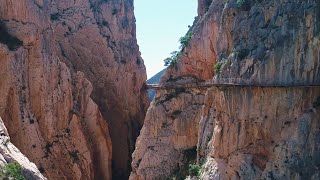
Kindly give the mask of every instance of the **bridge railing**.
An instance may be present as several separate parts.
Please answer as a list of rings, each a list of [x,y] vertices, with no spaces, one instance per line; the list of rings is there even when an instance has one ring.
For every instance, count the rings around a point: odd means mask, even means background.
[[[284,84],[276,83],[271,84],[265,83],[254,82],[251,80],[246,80],[242,78],[218,78],[220,79],[215,79],[207,80],[203,82],[192,83],[180,84],[168,84],[161,86],[158,84],[147,84],[147,88],[154,89],[161,89],[182,88],[205,88],[217,86],[217,87],[222,86],[246,86],[265,87],[299,87],[297,86],[303,87],[320,86],[320,84],[306,84],[298,83],[290,84],[282,83]]]

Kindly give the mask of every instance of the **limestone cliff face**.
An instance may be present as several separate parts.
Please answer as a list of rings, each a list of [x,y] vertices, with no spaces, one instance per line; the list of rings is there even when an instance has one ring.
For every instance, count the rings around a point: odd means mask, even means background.
[[[144,126],[136,147],[133,158],[131,179],[165,179],[173,176],[180,178],[185,176],[181,170],[191,162],[184,152],[189,151],[189,147],[197,147],[197,155],[192,155],[197,161],[203,170],[200,179],[319,179],[319,105],[320,91],[319,87],[290,87],[286,88],[272,87],[268,88],[252,87],[229,87],[220,89],[213,88],[193,94],[188,100],[182,101],[191,105],[196,102],[192,98],[205,96],[205,100],[200,102],[192,112],[185,109],[180,99],[196,89],[186,89],[177,95],[171,92],[159,91],[156,99],[148,111]],[[305,1],[259,1],[247,0],[241,1],[231,0],[227,1],[221,0],[210,1],[200,0],[198,9],[199,15],[191,30],[193,35],[177,65],[168,69],[161,81],[162,84],[169,83],[181,84],[213,79],[217,82],[226,83],[238,83],[260,85],[320,85],[319,35],[320,31],[320,4],[317,0]],[[183,141],[189,146],[181,146],[177,148],[174,142],[159,150],[150,158],[149,154],[153,147],[160,147],[161,143],[157,141],[148,141],[148,135],[155,139],[159,139],[164,136],[159,133],[169,129],[173,129],[178,121],[174,119],[169,126],[161,127],[161,123],[168,122],[168,112],[162,111],[163,107],[184,114],[182,126],[190,127],[186,137],[198,138],[198,142],[192,141]],[[180,133],[178,129],[167,135],[167,139],[172,139]],[[167,149],[174,149],[176,153],[167,152]],[[198,116],[192,116],[193,112],[197,112]],[[197,136],[193,136],[193,132],[198,132]]]
[[[222,90],[216,89],[211,89],[207,92],[206,99],[201,118],[199,131],[198,158],[200,162],[205,164],[203,173],[200,179],[314,179],[320,178],[319,167],[319,139],[320,115],[319,111],[320,87],[308,88],[303,87],[295,88],[260,88],[256,87],[238,88],[232,88],[230,87]]]
[[[48,179],[111,179],[111,168],[112,150],[108,127],[97,106],[90,97],[93,87],[82,72],[75,72],[71,74],[67,66],[59,60],[56,51],[56,44],[54,30],[51,25],[50,14],[50,5],[48,1],[41,1],[23,0],[21,1],[1,1],[0,12],[0,29],[1,33],[0,44],[0,71],[1,75],[0,86],[0,115],[3,119],[11,138],[12,143],[18,147],[20,151],[30,159]]]
[[[31,162],[10,142],[10,138],[7,130],[1,118],[0,119],[0,135],[1,133],[0,140],[0,167],[4,166],[9,163],[14,162],[15,162],[19,163],[22,169],[22,174],[25,178],[30,179],[41,180],[45,180],[46,178],[45,179],[41,173],[40,173],[35,164]]]
[[[132,168],[134,169],[129,179],[157,179],[165,178],[175,170],[178,164],[184,164],[187,155],[191,153],[197,142],[197,131],[200,118],[200,111],[204,98],[203,92],[196,90],[190,90],[178,89],[159,94],[152,103],[146,116],[145,123],[137,140],[136,148],[133,157]],[[186,150],[192,151],[190,153]]]
[[[146,70],[137,45],[135,25],[135,18],[133,12],[133,0],[79,0],[75,1],[63,0],[50,1],[51,20],[57,46],[59,58],[71,68],[71,72],[82,71],[88,79],[93,85],[92,98],[98,105],[103,116],[108,122],[110,126],[110,133],[113,144],[113,165],[115,178],[127,178],[129,174],[130,170],[131,155],[134,149],[136,139],[143,124],[144,117],[149,103],[147,92],[142,88],[146,80]]]
[[[130,170],[131,155],[133,151],[136,139],[142,126],[148,103],[147,92],[142,88],[146,79],[145,67],[141,58],[135,35],[135,19],[133,13],[133,0],[112,0],[108,1],[98,0],[79,0],[75,1],[61,0],[50,1],[46,0],[24,0],[20,2],[10,1],[1,2],[0,12],[1,26],[0,32],[6,34],[0,38],[1,45],[0,54],[2,79],[0,83],[0,90],[4,95],[0,100],[0,113],[5,119],[5,123],[9,130],[14,144],[43,170],[49,179],[64,178],[87,179],[98,178],[111,179],[111,158],[114,178],[126,179]],[[109,124],[111,139],[110,138],[106,120]]]

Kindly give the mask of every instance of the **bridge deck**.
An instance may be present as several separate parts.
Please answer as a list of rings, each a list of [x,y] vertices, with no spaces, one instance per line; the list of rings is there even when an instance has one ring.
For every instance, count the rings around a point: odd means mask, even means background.
[[[168,89],[187,88],[199,88],[199,89],[215,87],[275,87],[279,88],[298,87],[320,87],[320,85],[254,85],[246,84],[228,83],[199,83],[197,84],[183,84],[167,85],[161,86],[158,84],[147,84],[147,88],[150,89]]]

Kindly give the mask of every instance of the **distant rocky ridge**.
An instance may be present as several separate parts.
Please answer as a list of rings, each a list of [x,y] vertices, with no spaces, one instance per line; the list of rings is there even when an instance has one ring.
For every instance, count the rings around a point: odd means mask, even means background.
[[[158,84],[163,74],[165,73],[166,69],[163,70],[159,72],[155,75],[149,79],[147,81],[148,84]],[[149,89],[148,91],[149,99],[152,101],[154,99],[156,91],[152,89]]]

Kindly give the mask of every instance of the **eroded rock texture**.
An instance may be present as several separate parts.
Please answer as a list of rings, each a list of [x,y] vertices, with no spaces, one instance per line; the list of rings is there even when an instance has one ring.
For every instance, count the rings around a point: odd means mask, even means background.
[[[210,164],[206,171],[201,175],[202,179],[310,179],[319,179],[319,156],[320,152],[319,145],[319,141],[320,113],[319,112],[320,88],[307,88],[303,87],[299,88],[260,88],[256,87],[238,88],[230,88],[232,87],[221,90],[212,89],[207,92],[205,104],[202,115],[199,131],[198,157],[201,162]]]
[[[197,90],[176,89],[162,94],[155,98],[146,116],[145,123],[137,140],[136,148],[134,153],[132,166],[133,171],[129,179],[161,179],[167,177],[173,170],[177,170],[177,164],[183,164],[188,155],[187,150],[195,149],[195,146],[197,142],[197,132],[200,116],[200,110],[204,100],[204,96]]]
[[[30,162],[27,157],[26,157],[10,142],[10,138],[7,130],[1,118],[0,119],[0,135],[1,133],[0,140],[0,165],[1,167],[6,165],[7,164],[12,162],[16,162],[20,164],[22,169],[22,174],[25,178],[29,179],[40,180],[47,180],[43,176],[39,171],[34,163]]]
[[[186,174],[182,174],[176,169],[182,169],[190,163],[184,155],[184,151],[193,146],[197,146],[197,160],[202,169],[200,179],[319,179],[319,173],[319,111],[319,87],[289,87],[285,88],[275,87],[264,88],[258,87],[230,87],[226,88],[213,88],[190,95],[189,99],[184,101],[191,105],[196,102],[193,98],[205,96],[205,100],[200,102],[193,111],[186,110],[183,105],[174,106],[181,103],[181,98],[187,95],[190,90],[186,90],[177,96],[172,96],[172,91],[157,91],[157,97],[148,111],[144,126],[136,147],[133,158],[131,179],[165,179],[171,177],[184,178]],[[320,79],[319,38],[320,26],[320,4],[317,0],[305,1],[262,1],[246,0],[242,1],[230,0],[218,0],[212,1],[200,0],[198,10],[199,15],[192,29],[193,35],[188,45],[183,51],[183,55],[177,65],[169,68],[161,80],[161,84],[172,83],[179,84],[213,79],[217,82],[226,83],[239,83],[255,85],[320,85]],[[187,136],[191,141],[184,141],[189,146],[180,147],[180,151],[166,151],[175,148],[175,142],[156,150],[151,159],[149,154],[153,147],[161,147],[161,143],[157,140],[149,142],[148,135],[154,139],[160,139],[167,129],[174,129],[174,124],[180,122],[178,118],[168,121],[168,113],[162,110],[164,106],[166,110],[173,109],[186,116],[182,117],[186,126],[190,127]],[[168,139],[173,138],[178,135],[180,131],[172,131]],[[163,122],[171,122],[169,126],[161,127]],[[193,112],[199,112],[198,116],[192,116]],[[195,131],[199,132],[196,137],[192,135]],[[199,139],[197,143],[191,140],[195,138]]]
[[[146,79],[145,67],[138,48],[135,35],[135,19],[133,13],[133,0],[78,0],[74,1],[64,0],[24,0],[20,2],[12,1],[2,1],[0,9],[0,31],[4,36],[0,37],[1,47],[0,51],[1,71],[0,92],[4,95],[0,99],[0,113],[5,119],[5,123],[9,130],[14,144],[33,161],[37,164],[49,179],[91,179],[96,178],[111,179],[111,158],[114,178],[123,179],[128,177],[130,170],[131,154],[134,149],[135,141],[142,126],[148,103],[147,92],[142,88]],[[106,121],[110,127],[110,139],[108,127]],[[111,147],[111,138],[114,143]]]
[[[134,149],[136,139],[142,126],[145,115],[149,103],[147,92],[142,88],[146,80],[146,72],[144,64],[141,58],[136,39],[135,20],[133,10],[133,0],[81,0],[75,1],[61,0],[50,1],[51,20],[60,59],[64,62],[71,68],[71,72],[82,71],[88,79],[93,85],[92,99],[98,104],[103,116],[108,122],[110,126],[110,133],[113,145],[113,162],[114,176],[116,179],[123,178],[128,178],[130,170],[131,155]]]
[[[48,1],[39,1],[24,0],[20,1],[1,1],[0,11],[1,27],[1,32],[6,33],[7,39],[1,40],[0,49],[0,71],[1,75],[0,86],[0,113],[11,137],[12,143],[16,145],[22,153],[38,166],[39,170],[49,179],[111,179],[111,164],[112,154],[111,139],[109,135],[108,126],[101,114],[98,107],[90,97],[93,87],[82,72],[75,72],[71,74],[67,66],[59,60],[56,52],[55,29],[51,24],[50,13],[52,7]]]

